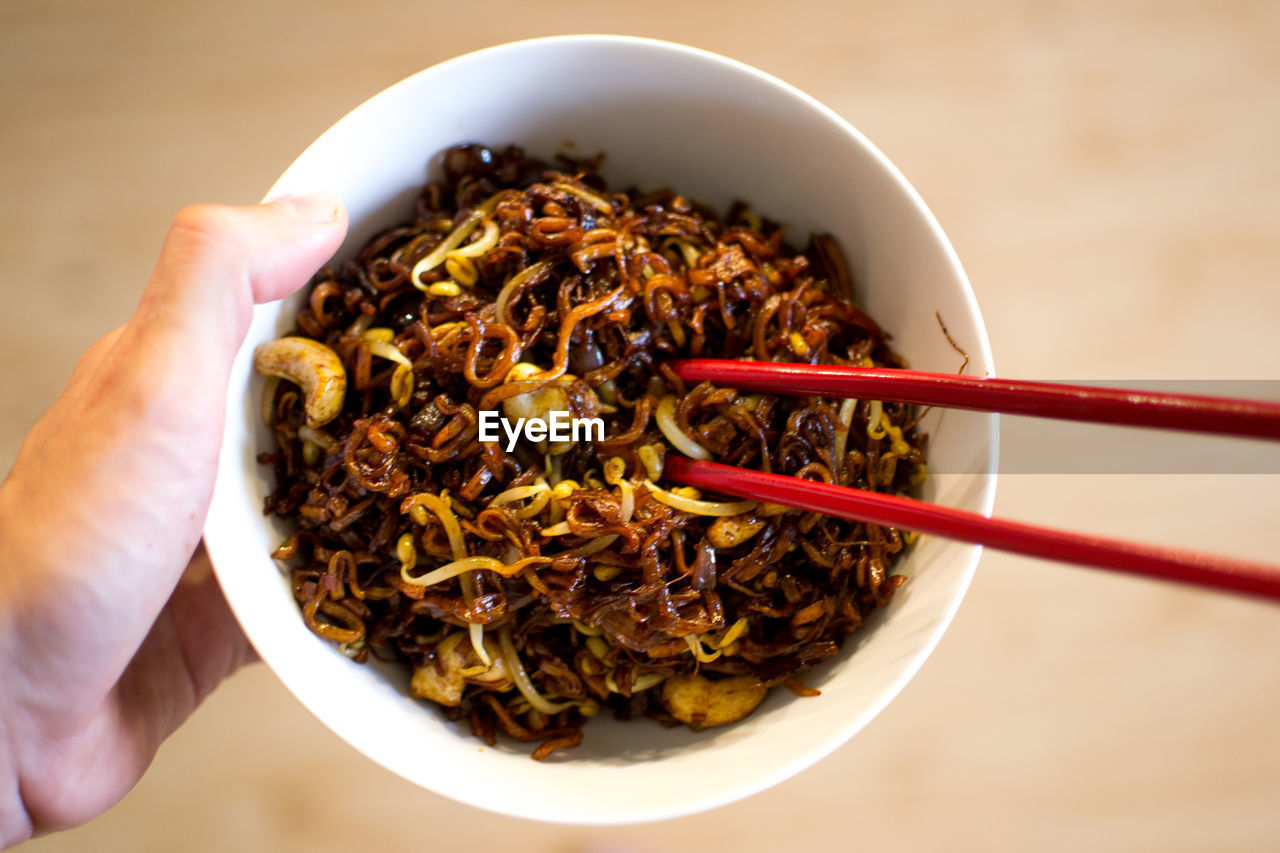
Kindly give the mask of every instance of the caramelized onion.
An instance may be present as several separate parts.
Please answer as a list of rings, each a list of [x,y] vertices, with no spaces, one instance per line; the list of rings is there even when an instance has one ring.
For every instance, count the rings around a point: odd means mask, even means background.
[[[353,258],[316,273],[290,337],[331,353],[350,381],[331,421],[309,424],[298,386],[268,382],[262,393],[263,416],[277,446],[261,457],[276,474],[266,509],[295,528],[278,550],[306,626],[360,663],[372,656],[403,663],[425,687],[415,694],[485,738],[509,737],[534,744],[538,760],[581,742],[584,722],[601,709],[699,726],[732,722],[754,708],[770,684],[795,684],[808,668],[831,655],[904,580],[891,572],[911,538],[894,530],[660,485],[667,452],[895,493],[917,486],[927,467],[912,408],[897,404],[739,393],[705,383],[687,388],[666,366],[667,359],[699,356],[900,368],[885,333],[851,301],[852,280],[834,239],[818,234],[803,253],[786,244],[781,228],[738,204],[722,220],[669,189],[640,195],[611,192],[586,161],[556,171],[518,150],[462,145],[445,152],[443,181],[425,186],[411,220],[374,236]],[[555,410],[604,422],[604,438],[591,441],[480,441],[482,420],[492,413],[547,420]]]

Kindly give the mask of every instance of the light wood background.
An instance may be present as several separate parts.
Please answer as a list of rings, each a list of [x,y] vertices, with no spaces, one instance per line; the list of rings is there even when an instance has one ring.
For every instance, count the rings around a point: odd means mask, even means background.
[[[311,139],[358,102],[405,75],[461,52],[517,38],[574,31],[618,32],[680,40],[746,61],[798,85],[846,116],[895,160],[937,214],[965,263],[989,325],[998,371],[1008,376],[1068,379],[1280,379],[1280,3],[845,3],[834,0],[608,3],[514,0],[467,3],[314,0],[310,3],[8,0],[0,7],[0,460],[6,468],[27,428],[54,397],[83,347],[129,315],[173,211],[192,201],[253,202]],[[262,666],[235,676],[163,749],[147,777],[119,806],[84,828],[31,843],[32,851],[517,849],[529,853],[830,849],[903,850],[1280,850],[1280,608],[989,553],[949,635],[901,697],[844,748],[802,775],[746,801],[686,820],[614,829],[576,829],[499,818],[413,788],[361,757],[312,719]],[[1002,515],[1275,561],[1280,477],[1272,475],[1084,475],[1051,471],[1002,477],[996,509]],[[1216,442],[1184,445],[1211,461]]]

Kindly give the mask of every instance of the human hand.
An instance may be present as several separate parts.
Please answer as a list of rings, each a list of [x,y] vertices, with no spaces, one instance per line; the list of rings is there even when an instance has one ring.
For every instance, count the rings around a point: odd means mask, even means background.
[[[30,432],[7,479],[0,486],[0,848],[38,833],[80,824],[110,807],[137,782],[164,738],[186,719],[215,685],[253,656],[214,579],[199,539],[216,477],[229,368],[250,323],[252,304],[281,298],[299,288],[336,249],[346,231],[346,213],[333,195],[317,194],[246,208],[201,206],[185,209],[176,218],[132,320],[97,342],[84,354],[61,397]]]

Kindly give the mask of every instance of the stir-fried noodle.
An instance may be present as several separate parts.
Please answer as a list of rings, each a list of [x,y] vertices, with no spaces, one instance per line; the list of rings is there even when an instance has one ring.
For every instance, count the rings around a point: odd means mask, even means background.
[[[721,220],[672,191],[630,195],[608,190],[590,163],[566,163],[558,172],[512,148],[501,151],[466,144],[443,154],[444,180],[424,187],[412,221],[374,236],[355,259],[316,275],[293,336],[259,350],[259,368],[292,381],[269,381],[264,405],[279,448],[260,457],[274,468],[277,486],[265,509],[296,524],[296,531],[274,554],[288,566],[306,625],[359,662],[377,654],[413,669],[411,688],[493,744],[498,733],[539,744],[535,759],[581,742],[583,721],[607,706],[623,717],[646,715],[699,727],[731,722],[752,711],[771,685],[811,694],[797,676],[832,654],[903,579],[890,573],[905,538],[895,530],[661,485],[663,455],[670,452],[883,492],[906,492],[925,474],[924,447],[909,407],[888,403],[749,394],[705,384],[686,388],[663,364],[670,357],[718,357],[833,364],[902,366],[877,324],[853,303],[848,270],[833,239],[817,235],[802,254],[787,247],[781,228],[738,204]],[[604,421],[604,439],[591,442],[479,441],[480,413],[488,409],[514,420],[561,412]]]

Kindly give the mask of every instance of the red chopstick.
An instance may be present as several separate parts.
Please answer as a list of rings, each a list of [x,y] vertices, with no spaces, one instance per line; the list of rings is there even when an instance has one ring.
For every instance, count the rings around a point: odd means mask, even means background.
[[[1262,401],[1099,388],[1086,386],[951,375],[910,370],[705,359],[686,359],[669,362],[684,382],[709,381],[724,387],[781,394],[861,398],[1020,415],[1211,433],[1280,440],[1280,404]]]
[[[664,463],[663,478],[701,489],[793,507],[847,519],[927,533],[1025,555],[1222,590],[1280,599],[1280,567],[1198,552],[1128,542],[994,518],[916,500],[710,462],[693,460],[668,452]]]

